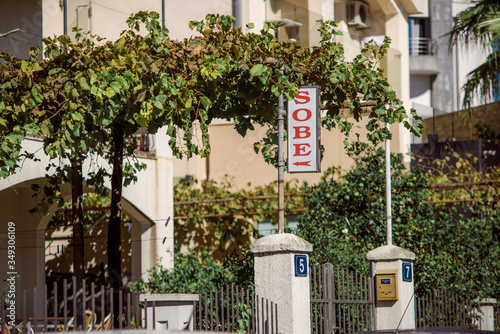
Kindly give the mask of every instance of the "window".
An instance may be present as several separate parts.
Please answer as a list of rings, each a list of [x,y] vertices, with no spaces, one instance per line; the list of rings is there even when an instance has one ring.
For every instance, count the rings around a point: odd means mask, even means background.
[[[431,55],[434,53],[432,39],[431,40],[430,22],[429,18],[414,17],[409,19],[409,51],[410,55]]]
[[[265,220],[258,223],[257,230],[258,237],[262,237],[277,233],[278,229],[277,224],[273,224],[270,220]],[[296,230],[299,224],[298,220],[298,216],[294,215],[285,215],[285,233],[290,233]]]

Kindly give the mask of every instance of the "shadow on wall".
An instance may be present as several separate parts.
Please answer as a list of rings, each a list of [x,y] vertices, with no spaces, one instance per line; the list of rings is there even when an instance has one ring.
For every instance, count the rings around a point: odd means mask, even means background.
[[[71,279],[73,271],[72,226],[71,223],[71,209],[59,209],[54,215],[46,229],[45,236],[45,259],[46,281],[50,287],[54,281],[59,281],[64,278]],[[105,207],[102,208],[96,207],[85,211],[84,238],[85,270],[87,279],[94,281],[100,285],[107,285],[108,281],[107,266],[108,262],[107,251],[107,243],[108,235],[107,230],[109,218],[109,209]],[[121,244],[122,256],[122,265],[123,285],[126,286],[130,282],[131,274],[131,261],[132,251],[131,247],[132,241],[131,234],[132,222],[126,215],[122,215],[122,221],[121,232],[122,240]]]

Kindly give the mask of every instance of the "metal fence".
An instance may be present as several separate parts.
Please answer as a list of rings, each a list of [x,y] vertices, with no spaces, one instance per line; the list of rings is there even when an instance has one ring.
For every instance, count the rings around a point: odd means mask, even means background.
[[[139,301],[139,294],[132,293],[124,290],[116,290],[98,286],[93,282],[83,281],[81,290],[77,292],[76,277],[71,280],[63,279],[62,284],[57,282],[50,286],[46,285],[43,293],[42,304],[47,306],[40,310],[36,299],[40,295],[35,287],[32,291],[23,290],[17,293],[16,299],[23,304],[21,314],[9,310],[11,304],[8,295],[2,295],[0,302],[0,333],[32,333],[84,330],[88,331],[118,329],[137,329],[146,328],[147,314]],[[201,296],[199,301],[194,302],[195,308],[193,319],[195,329],[216,332],[242,332],[256,334],[273,334],[278,333],[277,305],[247,290],[242,289],[235,285],[231,285]],[[28,293],[32,293],[32,306],[27,307],[27,299]],[[153,302],[152,315],[156,311]]]
[[[311,281],[311,325],[313,334],[334,333],[348,333],[374,330],[374,311],[375,305],[373,289],[373,281],[367,276],[335,267],[330,264],[326,264],[312,268],[310,277]]]
[[[216,291],[211,292],[200,297],[200,301],[197,306],[195,322],[195,329],[216,332],[240,332],[258,334],[271,334],[278,333],[278,313],[277,304],[269,301],[247,290],[242,289],[235,285],[228,285]]]
[[[443,289],[441,289],[417,298],[416,296],[415,305],[416,328],[434,328],[451,327],[472,328],[474,317],[474,304],[469,300],[464,300],[457,292]]]

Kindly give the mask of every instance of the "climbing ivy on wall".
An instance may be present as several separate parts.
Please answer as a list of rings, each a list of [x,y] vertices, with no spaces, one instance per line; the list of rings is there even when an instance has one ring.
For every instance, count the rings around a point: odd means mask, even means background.
[[[242,249],[250,245],[253,240],[258,237],[257,228],[257,223],[266,220],[276,224],[278,208],[277,182],[249,189],[235,189],[229,177],[224,181],[219,183],[213,180],[201,181],[181,181],[174,189],[175,240],[178,250],[182,246],[191,246],[194,251],[209,250],[218,261],[233,252],[240,257]],[[305,204],[304,200],[303,185],[296,181],[285,182],[285,207],[287,213],[302,213]]]

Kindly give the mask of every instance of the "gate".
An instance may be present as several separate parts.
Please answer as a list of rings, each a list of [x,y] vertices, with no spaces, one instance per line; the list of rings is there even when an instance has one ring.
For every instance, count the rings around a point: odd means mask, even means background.
[[[374,330],[374,319],[375,305],[373,289],[373,282],[370,277],[335,267],[330,264],[326,264],[312,268],[310,277],[311,283],[311,319],[312,333],[317,334],[350,333]]]
[[[242,289],[235,285],[231,284],[209,293],[200,296],[200,300],[197,304],[194,319],[195,329],[211,332],[233,332],[255,334],[274,334],[279,333],[278,328],[278,312],[276,304],[247,290]]]

